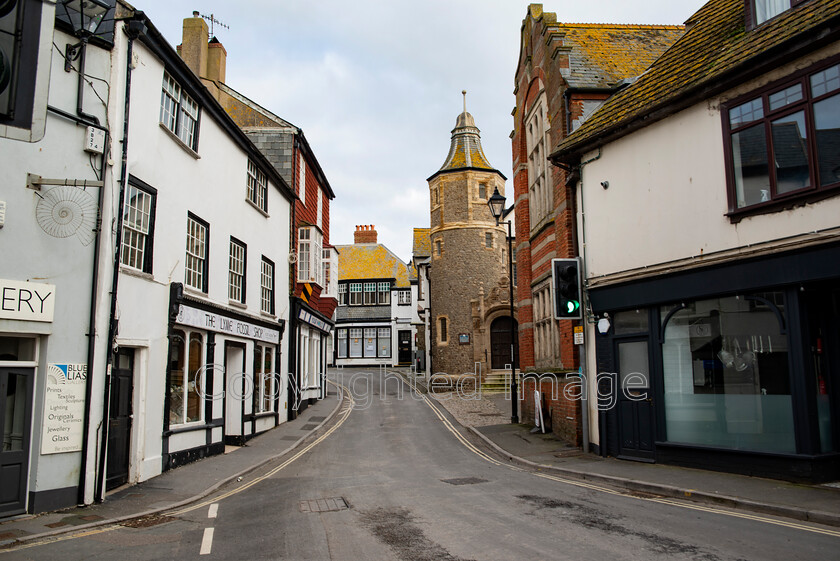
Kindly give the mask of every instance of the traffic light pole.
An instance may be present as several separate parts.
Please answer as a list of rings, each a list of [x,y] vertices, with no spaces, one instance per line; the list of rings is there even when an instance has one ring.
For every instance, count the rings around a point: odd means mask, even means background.
[[[507,234],[508,248],[509,270],[510,306],[510,327],[511,349],[511,393],[512,401],[511,424],[519,424],[518,407],[518,399],[516,369],[515,358],[516,338],[517,334],[514,325],[514,303],[513,270],[512,245],[513,239],[511,221],[507,219],[508,236]]]

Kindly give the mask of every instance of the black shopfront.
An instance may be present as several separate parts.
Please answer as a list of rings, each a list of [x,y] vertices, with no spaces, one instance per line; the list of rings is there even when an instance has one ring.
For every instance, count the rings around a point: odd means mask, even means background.
[[[593,312],[599,320],[596,344],[601,454],[632,460],[665,463],[793,480],[818,481],[840,479],[840,244],[804,247],[788,253],[776,253],[591,289],[589,294]]]

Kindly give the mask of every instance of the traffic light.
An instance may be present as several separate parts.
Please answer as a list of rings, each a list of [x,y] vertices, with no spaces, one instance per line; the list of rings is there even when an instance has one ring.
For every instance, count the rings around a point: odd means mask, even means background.
[[[554,319],[582,319],[581,281],[580,274],[580,262],[578,257],[568,259],[552,259],[552,282],[554,289]]]

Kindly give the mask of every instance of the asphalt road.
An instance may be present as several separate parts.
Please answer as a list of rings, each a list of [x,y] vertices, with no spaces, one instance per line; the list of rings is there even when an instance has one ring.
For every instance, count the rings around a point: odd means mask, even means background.
[[[532,472],[504,462],[473,441],[438,406],[410,393],[394,375],[384,383],[379,373],[361,374],[343,371],[344,383],[352,382],[353,404],[349,399],[329,431],[304,452],[285,458],[197,505],[129,527],[106,528],[48,544],[40,544],[0,554],[0,559],[75,560],[232,559],[460,561],[471,560],[726,560],[838,560],[840,532],[832,528],[649,497],[630,496],[617,491]]]

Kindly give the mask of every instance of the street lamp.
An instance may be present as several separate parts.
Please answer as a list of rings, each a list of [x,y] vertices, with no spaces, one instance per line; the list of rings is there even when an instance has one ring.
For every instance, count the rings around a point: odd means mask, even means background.
[[[101,0],[65,0],[59,3],[60,9],[72,26],[74,35],[79,38],[80,42],[74,45],[67,45],[65,53],[65,71],[70,72],[72,68],[71,63],[81,57],[84,62],[83,54],[87,43],[90,37],[95,35],[105,15],[110,8],[108,4]],[[84,72],[82,67],[80,73]]]
[[[512,400],[511,423],[517,425],[519,421],[518,412],[518,401],[515,356],[516,334],[514,327],[514,303],[513,280],[513,262],[512,243],[513,239],[511,221],[507,219],[508,236],[507,234],[508,248],[510,299],[510,327],[511,349],[511,394]],[[500,194],[496,186],[493,194],[488,201],[488,205],[498,227],[504,209],[506,198]]]

